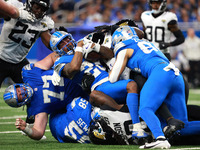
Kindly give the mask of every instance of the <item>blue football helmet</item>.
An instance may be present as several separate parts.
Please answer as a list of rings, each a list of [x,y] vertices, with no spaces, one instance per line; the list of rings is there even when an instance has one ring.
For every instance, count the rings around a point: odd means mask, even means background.
[[[7,88],[6,89],[3,96],[4,100],[9,106],[14,107],[18,107],[22,106],[26,104],[30,101],[33,94],[33,90],[28,84],[24,84],[20,83],[19,84],[15,84],[11,85]],[[19,99],[17,96],[17,88],[20,88],[21,90],[22,99],[20,102]]]
[[[134,27],[126,26],[122,26],[118,28],[117,28],[113,34],[112,37],[112,48],[114,48],[116,44],[118,44],[120,42],[130,39],[134,38],[135,40],[135,38],[139,39],[139,36],[138,38],[136,31],[135,33]]]
[[[161,3],[158,9],[159,10],[156,10],[152,9],[152,13],[157,14],[158,14],[165,11],[167,7],[167,0],[148,0],[148,2],[150,6],[150,8],[152,8],[151,4],[153,3],[151,2],[160,2]]]
[[[55,32],[51,35],[50,44],[52,50],[57,52],[58,54],[62,56],[62,55],[67,54],[69,55],[74,54],[74,50],[76,46],[76,43],[71,34],[63,31],[57,31]],[[63,41],[66,43],[65,46],[64,45],[60,50],[58,46],[60,45],[59,44],[62,40]],[[68,52],[65,52],[64,49],[66,47],[68,50]],[[67,42],[65,40],[66,38],[70,40],[71,41]],[[71,43],[73,44],[70,44]]]

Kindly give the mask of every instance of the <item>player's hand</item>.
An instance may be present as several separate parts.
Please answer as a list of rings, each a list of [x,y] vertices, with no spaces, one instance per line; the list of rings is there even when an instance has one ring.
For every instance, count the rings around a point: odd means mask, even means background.
[[[160,42],[159,45],[160,50],[161,49],[165,49],[170,46],[170,43]]]
[[[52,77],[52,83],[54,86],[58,86],[60,84],[61,78],[59,74],[55,71],[54,70]]]
[[[87,56],[90,52],[94,51],[98,53],[99,53],[100,49],[100,44],[92,42],[91,40],[84,39],[83,41],[84,45],[83,46],[83,50],[85,53],[84,57],[87,58]]]
[[[22,8],[20,8],[19,11],[19,19],[25,20],[29,22],[34,22],[35,20],[35,18],[32,14],[31,16],[31,12],[30,14],[27,10],[25,10]]]
[[[16,120],[15,125],[17,129],[22,130],[24,130],[26,127],[26,122],[20,118],[19,118],[17,119]]]

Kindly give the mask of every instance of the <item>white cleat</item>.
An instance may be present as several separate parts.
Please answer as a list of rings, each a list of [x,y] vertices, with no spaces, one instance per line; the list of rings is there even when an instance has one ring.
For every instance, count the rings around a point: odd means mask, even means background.
[[[169,149],[171,146],[169,142],[164,138],[157,138],[155,142],[150,143],[146,143],[146,144],[139,147],[141,149]]]

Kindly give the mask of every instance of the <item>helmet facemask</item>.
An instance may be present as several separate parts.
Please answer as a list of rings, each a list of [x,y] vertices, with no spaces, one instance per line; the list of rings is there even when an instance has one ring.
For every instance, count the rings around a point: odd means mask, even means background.
[[[76,43],[71,34],[68,33],[63,31],[57,31],[53,33],[50,40],[50,45],[52,50],[57,52],[60,56],[65,55],[65,54],[70,55],[74,54],[74,50],[76,46]],[[66,50],[67,48],[67,52]]]
[[[22,106],[26,104],[30,101],[33,94],[33,89],[27,84],[12,84],[14,85],[10,85],[5,91],[3,96],[4,100],[9,106],[14,107],[18,107]],[[17,95],[17,88],[20,88],[22,98],[21,96],[20,99]]]
[[[149,0],[149,4],[152,9],[152,2],[160,2],[160,5],[158,9],[157,10],[153,9],[152,10],[153,15],[154,14],[158,14],[165,11],[167,7],[167,0]]]
[[[25,4],[26,8],[27,11],[30,12],[31,15],[35,17],[35,19],[41,20],[47,13],[48,10],[50,6],[50,4],[49,0],[27,0]],[[32,9],[34,4],[38,4],[44,11],[42,15],[40,15],[37,19],[36,16],[33,11],[33,9]]]

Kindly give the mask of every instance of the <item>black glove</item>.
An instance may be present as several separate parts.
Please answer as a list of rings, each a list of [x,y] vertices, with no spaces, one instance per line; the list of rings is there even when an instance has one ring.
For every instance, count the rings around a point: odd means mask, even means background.
[[[170,43],[160,42],[159,45],[160,50],[161,49],[165,49],[170,46]]]
[[[95,78],[92,74],[88,73],[86,73],[83,75],[82,82],[82,86],[83,90],[87,92],[88,93],[92,92],[91,91],[91,86],[95,79]]]

